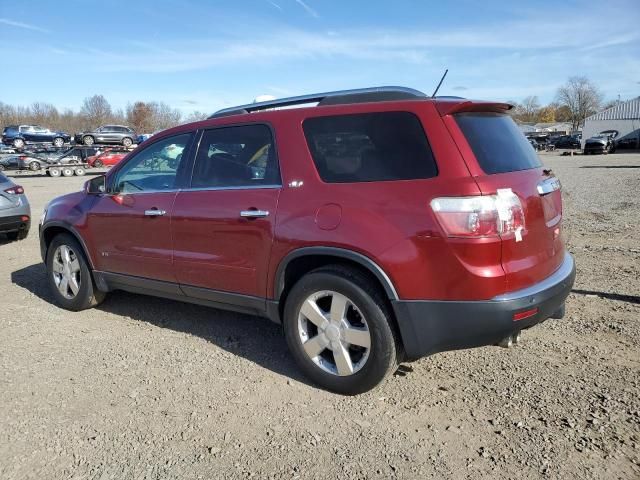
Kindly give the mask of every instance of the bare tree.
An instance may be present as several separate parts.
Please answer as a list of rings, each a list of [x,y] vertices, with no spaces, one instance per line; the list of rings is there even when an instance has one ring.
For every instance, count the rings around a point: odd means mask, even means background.
[[[540,104],[537,96],[528,96],[523,99],[522,105],[521,103],[520,107],[522,112],[522,116],[521,120],[528,122],[533,122],[537,120],[538,113],[540,109]]]
[[[199,111],[194,111],[185,118],[185,122],[189,123],[203,120],[207,119],[210,115],[210,114]]]
[[[94,95],[85,99],[79,113],[86,119],[87,127],[91,128],[95,128],[110,121],[112,117],[112,110],[110,104],[103,95]]]
[[[138,101],[133,104],[128,105],[126,114],[127,122],[136,132],[144,133],[145,132],[153,132],[153,111],[151,107],[144,102]]]
[[[570,77],[566,84],[559,88],[556,96],[558,103],[568,109],[573,129],[577,130],[584,121],[586,117],[598,111],[602,101],[602,95],[595,85],[590,82],[586,77]]]

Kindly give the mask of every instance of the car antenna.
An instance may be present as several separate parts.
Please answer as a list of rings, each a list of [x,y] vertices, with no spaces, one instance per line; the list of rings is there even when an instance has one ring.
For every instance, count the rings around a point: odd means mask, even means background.
[[[446,76],[448,72],[448,69],[445,69],[445,71],[436,88],[431,97],[432,98],[434,98],[438,91]]]

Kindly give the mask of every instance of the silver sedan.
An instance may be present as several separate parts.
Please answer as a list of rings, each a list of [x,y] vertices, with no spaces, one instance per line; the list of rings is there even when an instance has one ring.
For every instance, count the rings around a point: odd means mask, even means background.
[[[30,206],[26,196],[22,187],[16,184],[10,179],[0,172],[0,233],[5,233],[9,240],[20,240],[26,238],[30,229],[31,215]]]

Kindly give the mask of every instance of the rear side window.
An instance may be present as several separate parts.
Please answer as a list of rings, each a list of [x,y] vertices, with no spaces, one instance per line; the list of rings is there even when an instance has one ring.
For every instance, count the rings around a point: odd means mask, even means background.
[[[423,179],[434,177],[438,173],[436,163],[419,119],[414,114],[407,112],[377,112],[362,114],[331,116],[310,118],[304,121],[303,127],[310,151],[319,174],[323,181],[330,183],[344,183]]]
[[[512,119],[508,115],[489,113],[466,113],[456,115],[456,119],[480,166],[485,173],[494,174],[524,170],[540,167],[541,163],[531,145]]]
[[[273,186],[281,184],[277,155],[270,128],[263,124],[222,127],[205,131],[202,137],[196,158],[191,187],[196,188],[219,188]]]

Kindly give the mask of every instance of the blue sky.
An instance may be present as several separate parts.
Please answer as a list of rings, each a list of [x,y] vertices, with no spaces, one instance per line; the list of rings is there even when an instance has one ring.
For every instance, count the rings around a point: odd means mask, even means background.
[[[640,0],[586,1],[455,1],[241,0],[231,1],[157,0],[46,1],[0,0],[0,43],[3,53],[3,73],[0,77],[0,102],[23,105],[42,100],[60,107],[78,109],[85,97],[97,93],[104,94],[114,107],[123,107],[134,100],[160,100],[185,112],[196,110],[208,112],[230,105],[249,102],[258,95],[269,94],[279,97],[321,91],[382,85],[403,85],[431,92],[446,67],[450,72],[439,94],[501,100],[519,100],[528,95],[538,95],[542,102],[552,101],[557,88],[571,75],[586,75],[598,85],[608,99],[640,96]]]

